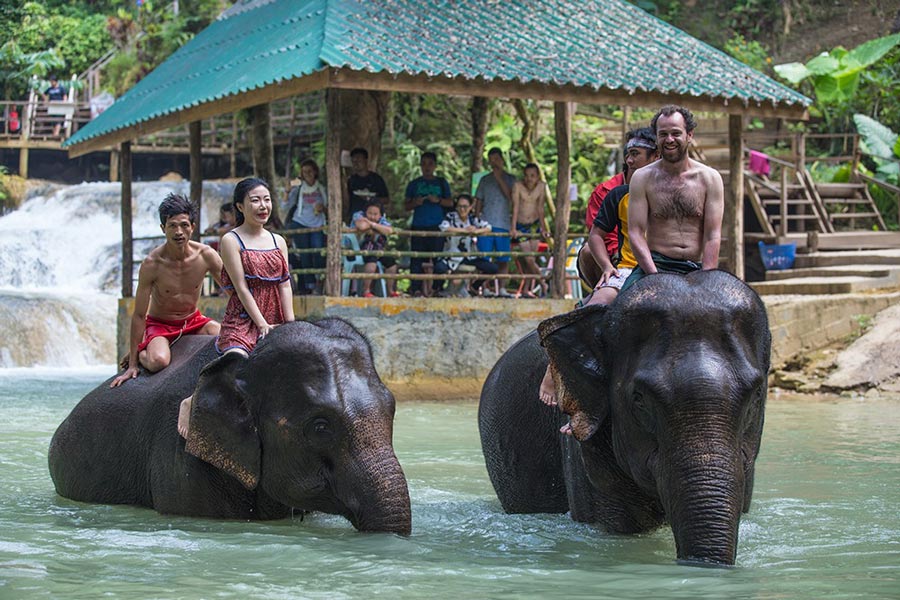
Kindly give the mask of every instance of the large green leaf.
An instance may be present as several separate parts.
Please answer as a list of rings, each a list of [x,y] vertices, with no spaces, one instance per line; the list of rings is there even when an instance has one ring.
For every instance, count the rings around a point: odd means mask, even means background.
[[[827,75],[837,70],[841,67],[840,61],[836,58],[826,53],[822,53],[807,62],[805,66],[808,71],[814,75]]]
[[[900,136],[884,125],[876,120],[862,114],[856,114],[852,117],[861,136],[870,154],[874,156],[888,159],[893,158],[895,146],[900,145]]]
[[[812,75],[812,73],[803,63],[793,62],[774,66],[774,70],[779,76],[795,85]]]
[[[840,96],[842,100],[849,100],[855,96],[859,85],[860,75],[858,72],[853,72],[840,75],[834,76],[838,86]]]
[[[895,34],[874,39],[864,43],[851,50],[848,56],[862,67],[866,67],[876,62],[891,50],[895,46],[900,42],[900,33]]]
[[[821,75],[812,78],[815,90],[816,97],[819,102],[826,104],[834,103],[842,99],[841,89],[837,79],[829,75]]]
[[[900,136],[898,136],[898,138],[893,147],[893,151],[895,156],[899,158],[900,158]]]

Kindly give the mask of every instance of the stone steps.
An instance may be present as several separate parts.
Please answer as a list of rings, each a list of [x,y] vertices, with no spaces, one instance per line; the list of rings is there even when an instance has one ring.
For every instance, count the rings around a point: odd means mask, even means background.
[[[900,249],[885,250],[820,252],[808,254],[798,254],[793,269],[767,271],[765,281],[749,284],[761,295],[792,294],[841,294],[875,290],[900,289]]]

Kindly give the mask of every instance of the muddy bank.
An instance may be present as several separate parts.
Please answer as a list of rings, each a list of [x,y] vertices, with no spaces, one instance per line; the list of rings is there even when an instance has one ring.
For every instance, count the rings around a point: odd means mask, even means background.
[[[773,373],[771,383],[772,387],[807,393],[835,393],[854,396],[886,395],[900,399],[900,304],[896,304],[881,311],[865,323],[860,335],[852,336],[823,348],[797,357]]]

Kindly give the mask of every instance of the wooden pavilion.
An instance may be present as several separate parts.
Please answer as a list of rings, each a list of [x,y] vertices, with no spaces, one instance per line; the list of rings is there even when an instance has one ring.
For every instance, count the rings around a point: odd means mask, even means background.
[[[810,100],[623,0],[463,0],[448,3],[431,0],[241,0],[64,144],[71,156],[118,147],[122,183],[123,297],[132,296],[131,171],[131,142],[140,135],[188,123],[191,131],[191,199],[199,205],[202,177],[200,166],[200,120],[317,90],[327,90],[326,169],[328,182],[340,181],[340,119],[340,95],[331,90],[360,90],[534,99],[554,102],[558,159],[553,287],[559,295],[565,288],[565,241],[568,228],[572,108],[575,103],[652,107],[680,103],[695,111],[712,111],[729,114],[730,185],[726,195],[725,237],[729,239],[726,258],[730,271],[742,278],[743,122],[749,116],[770,116],[804,120]],[[341,294],[341,186],[329,185],[326,295]]]

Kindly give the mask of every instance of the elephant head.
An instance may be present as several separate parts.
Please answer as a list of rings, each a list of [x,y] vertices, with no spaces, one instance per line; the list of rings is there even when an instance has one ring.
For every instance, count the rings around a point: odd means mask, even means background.
[[[407,482],[391,446],[395,400],[376,373],[368,343],[352,326],[338,319],[325,319],[317,323],[297,322],[281,325],[264,338],[247,358],[239,353],[227,353],[203,369],[192,402],[191,422],[186,451],[236,477],[247,489],[258,489],[283,506],[343,515],[359,530],[391,532],[407,536],[411,529],[411,513]]]
[[[543,322],[539,331],[556,372],[561,409],[570,415],[574,437],[580,442],[585,469],[592,484],[607,498],[609,514],[600,517],[610,529],[621,532],[642,531],[667,521],[672,525],[679,560],[734,564],[740,514],[749,510],[755,463],[763,426],[771,341],[764,305],[753,291],[737,279],[722,271],[704,271],[686,275],[656,275],[644,278],[609,306],[590,307]]]

